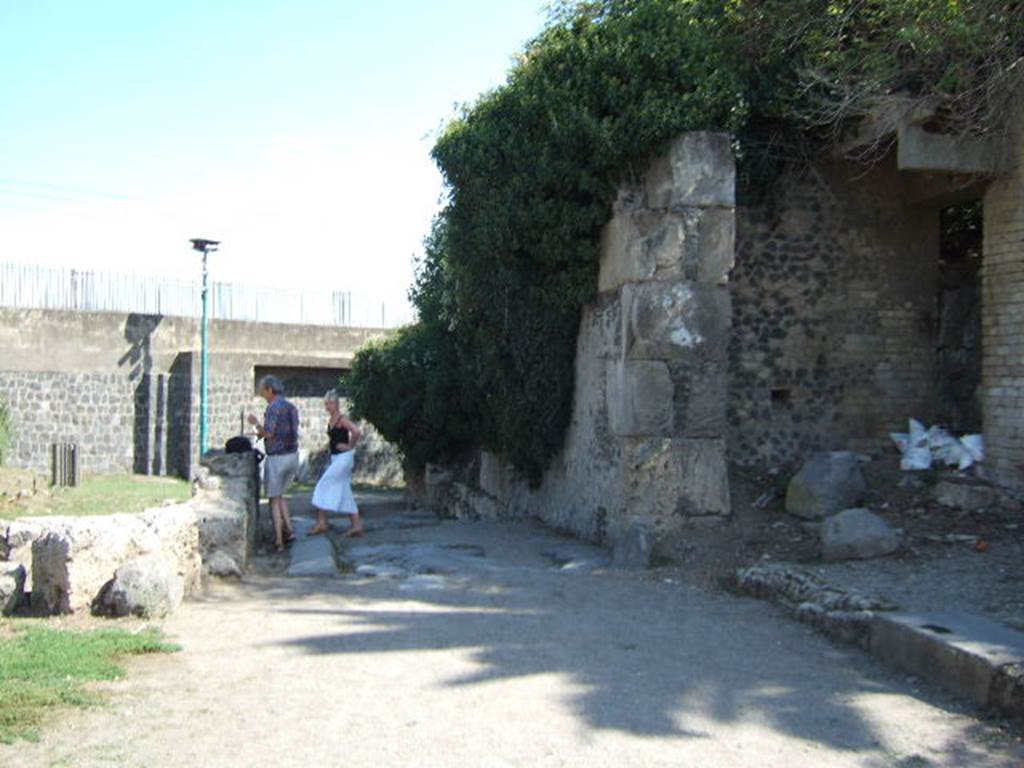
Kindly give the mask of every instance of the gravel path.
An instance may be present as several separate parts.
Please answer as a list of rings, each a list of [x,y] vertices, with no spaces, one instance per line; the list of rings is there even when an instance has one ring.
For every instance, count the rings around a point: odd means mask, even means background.
[[[179,655],[135,659],[130,679],[116,684],[108,707],[65,715],[38,743],[0,746],[0,765],[21,767],[286,766],[663,766],[789,768],[1020,768],[1024,757],[1019,740],[978,721],[939,693],[914,686],[855,650],[837,647],[764,604],[638,575],[601,570],[602,554],[531,525],[445,523],[407,511],[387,497],[365,497],[369,535],[347,550],[351,566],[375,577],[287,578],[285,558],[263,561],[242,584],[219,584],[167,621],[166,630],[185,647]]]

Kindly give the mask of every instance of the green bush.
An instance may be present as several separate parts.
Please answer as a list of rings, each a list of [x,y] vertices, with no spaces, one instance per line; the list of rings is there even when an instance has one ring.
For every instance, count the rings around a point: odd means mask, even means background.
[[[482,96],[447,125],[432,151],[448,185],[449,200],[434,227],[412,293],[421,321],[391,342],[359,354],[349,383],[357,409],[401,447],[414,466],[476,444],[504,454],[532,482],[538,481],[551,456],[560,448],[571,411],[576,337],[581,307],[595,296],[599,234],[621,182],[637,176],[648,158],[681,132],[706,129],[731,133],[740,167],[741,196],[756,195],[781,168],[803,160],[839,138],[880,99],[902,95],[934,99],[950,126],[986,117],[994,126],[1008,90],[1000,75],[1021,53],[1024,27],[1020,3],[980,0],[970,4],[946,0],[602,0],[556,5],[547,28],[525,48],[504,85]]]

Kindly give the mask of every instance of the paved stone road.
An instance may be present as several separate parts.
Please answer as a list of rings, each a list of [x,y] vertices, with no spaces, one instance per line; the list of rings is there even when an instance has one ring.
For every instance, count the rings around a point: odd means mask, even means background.
[[[0,747],[0,766],[150,767],[233,766],[646,766],[830,768],[1021,768],[1021,743],[980,723],[934,690],[920,690],[859,652],[832,644],[764,605],[638,574],[605,571],[602,553],[531,525],[461,524],[409,512],[388,497],[363,497],[370,534],[346,550],[353,574],[331,578],[288,578],[283,557],[240,584],[217,586],[166,623],[185,650],[176,656],[139,658],[128,681],[117,684],[109,707],[71,714],[39,743]]]

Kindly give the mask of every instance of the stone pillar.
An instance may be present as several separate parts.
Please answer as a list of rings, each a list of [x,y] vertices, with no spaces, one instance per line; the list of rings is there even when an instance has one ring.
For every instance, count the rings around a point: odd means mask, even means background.
[[[607,367],[607,411],[611,432],[621,443],[625,514],[608,535],[613,542],[639,526],[650,532],[655,543],[667,540],[694,521],[723,518],[731,513],[726,465],[727,351],[732,319],[727,277],[734,262],[735,220],[735,166],[727,135],[700,132],[683,135],[652,163],[639,187],[623,190],[603,235],[599,284],[602,304],[618,305],[620,326],[614,363]]]
[[[191,504],[197,517],[199,547],[205,571],[217,576],[240,576],[245,570],[257,544],[259,503],[259,468],[253,452],[227,454],[221,450],[211,450],[203,458],[195,483],[195,493]]]
[[[1013,486],[1024,487],[1024,109],[1019,109],[1007,153],[1008,170],[989,187],[984,199],[984,233],[982,279],[982,394],[986,463],[996,481]]]

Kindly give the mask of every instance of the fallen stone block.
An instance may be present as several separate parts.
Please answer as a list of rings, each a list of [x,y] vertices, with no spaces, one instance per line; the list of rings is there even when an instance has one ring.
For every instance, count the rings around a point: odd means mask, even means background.
[[[24,569],[26,576],[25,591],[31,591],[32,551],[32,543],[45,531],[45,521],[31,518],[24,518],[0,523],[0,561],[21,565]]]
[[[827,561],[874,558],[891,554],[902,547],[903,536],[885,520],[867,509],[854,508],[845,510],[825,520],[821,527],[822,556]]]
[[[788,485],[785,503],[787,512],[807,520],[821,520],[840,511],[854,507],[862,500],[867,488],[857,455],[850,452],[824,452],[812,455],[803,465]]]
[[[174,611],[181,604],[184,593],[184,581],[161,555],[149,555],[128,560],[117,569],[113,581],[104,588],[97,600],[96,611],[117,617],[136,616],[144,618],[160,618]]]
[[[936,502],[945,506],[971,512],[978,511],[997,505],[1000,499],[999,492],[994,488],[986,484],[951,481],[947,480],[937,483],[933,490],[933,497]]]
[[[26,571],[23,565],[17,564],[8,564],[0,568],[0,612],[4,615],[10,615],[18,606],[24,598],[24,590],[26,578]]]

